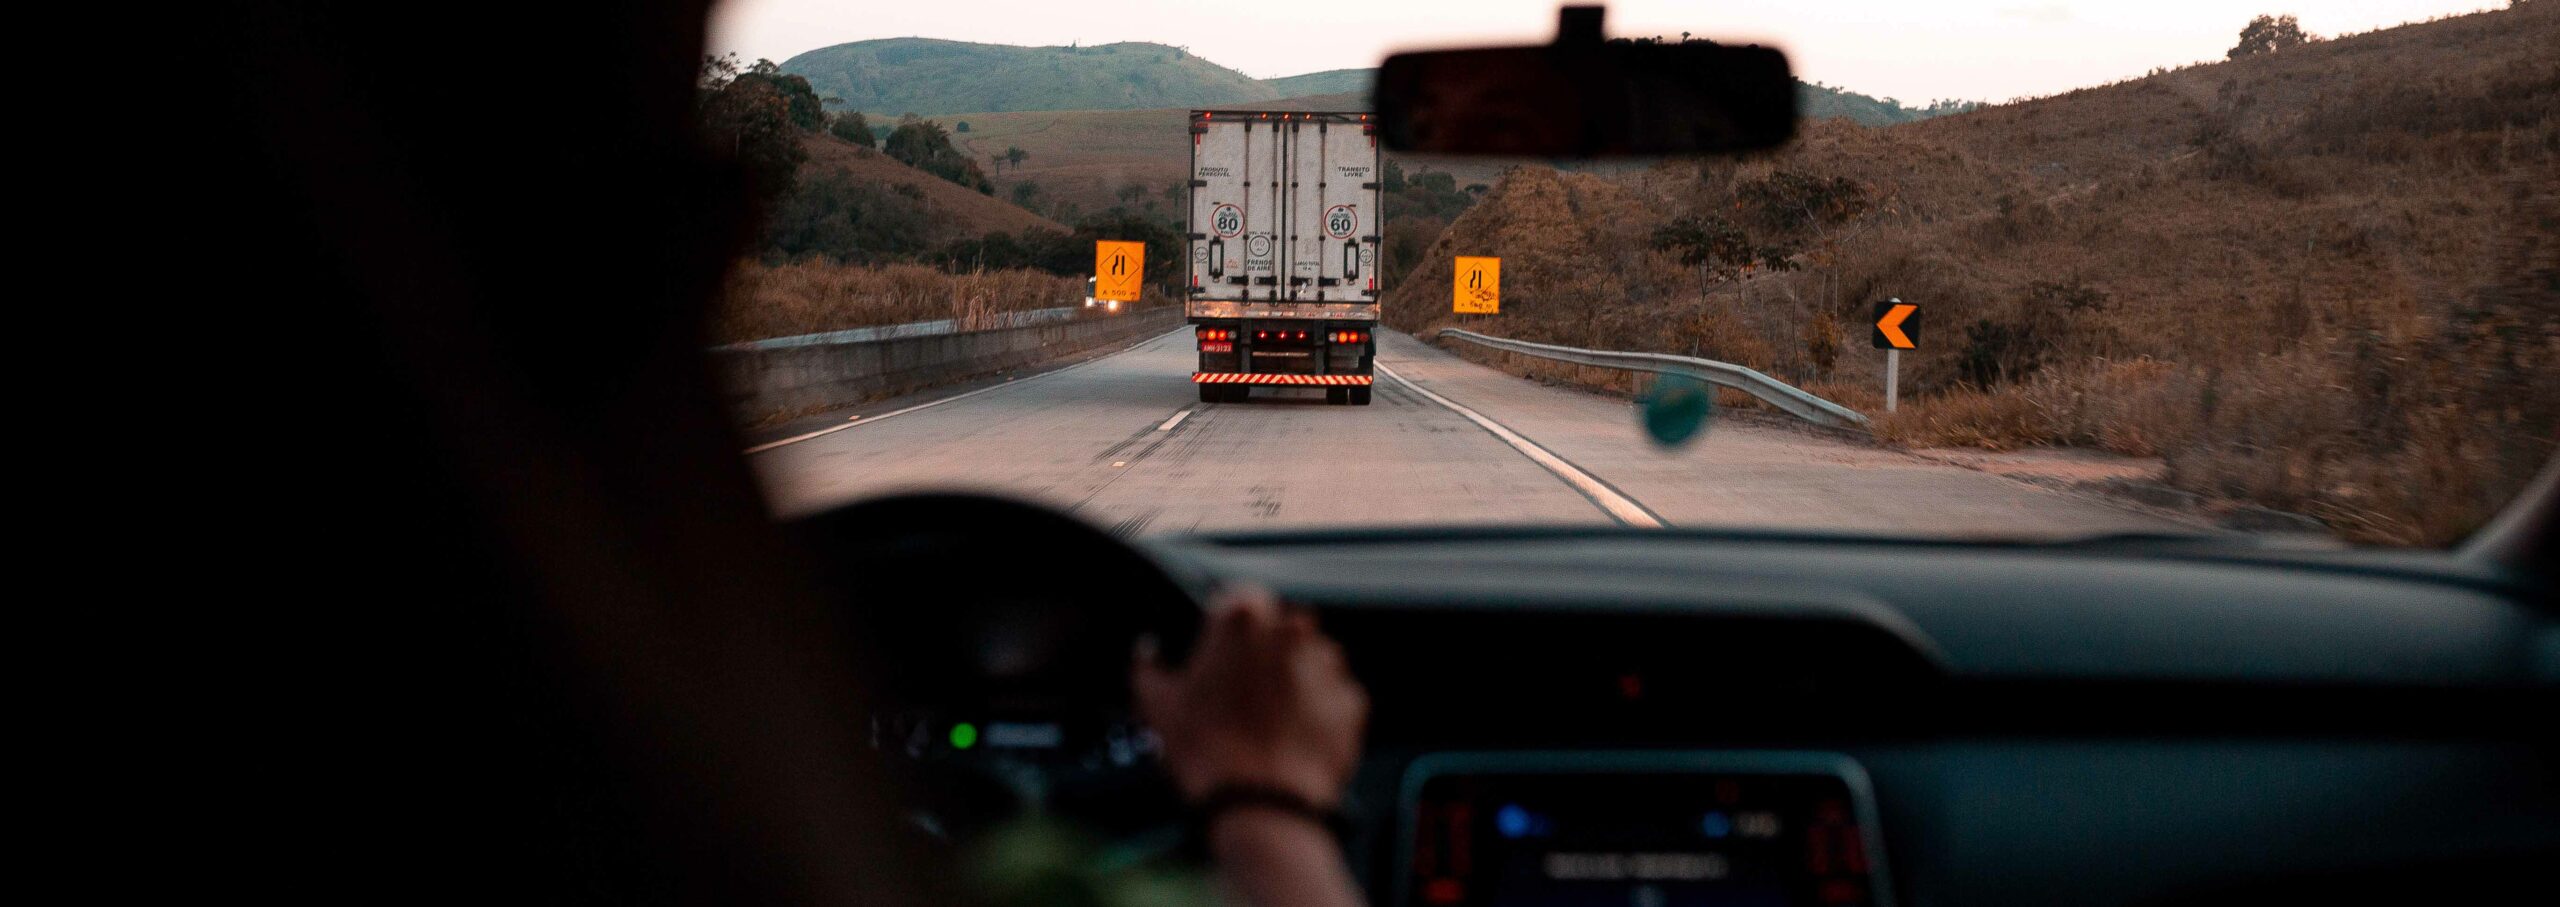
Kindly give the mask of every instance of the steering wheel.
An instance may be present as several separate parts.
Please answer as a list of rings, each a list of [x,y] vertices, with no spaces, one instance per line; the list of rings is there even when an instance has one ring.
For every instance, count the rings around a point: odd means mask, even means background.
[[[913,805],[934,837],[956,842],[1032,813],[1072,819],[1114,838],[1154,837],[1179,820],[1180,805],[1153,762],[1152,739],[1135,722],[1128,681],[1136,639],[1152,634],[1167,659],[1181,659],[1198,633],[1201,612],[1196,595],[1138,550],[1088,524],[1043,507],[976,494],[932,493],[873,499],[803,518],[794,524],[835,597],[876,700],[871,735],[884,757],[912,772],[922,801]]]
[[[905,704],[965,699],[997,706],[1124,706],[1131,653],[1140,635],[1154,635],[1169,659],[1180,659],[1198,631],[1201,608],[1192,592],[1134,548],[1081,521],[1042,507],[993,496],[932,492],[879,498],[812,515],[796,522],[803,540],[811,547],[885,693]]]

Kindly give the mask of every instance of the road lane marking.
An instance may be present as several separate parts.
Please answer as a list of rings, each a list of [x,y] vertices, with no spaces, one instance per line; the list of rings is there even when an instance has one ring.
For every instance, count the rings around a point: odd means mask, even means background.
[[[1470,420],[1574,488],[1621,524],[1642,528],[1659,528],[1665,525],[1661,519],[1637,502],[1564,459],[1478,412],[1448,399],[1402,376],[1380,361],[1373,366],[1376,370],[1426,398]]]
[[[854,427],[864,417],[857,415],[849,418],[845,424],[835,426],[747,448],[742,453],[750,454],[815,438]]]
[[[1185,409],[1177,413],[1156,428],[1157,432],[1169,432],[1186,418],[1194,411],[1197,407]]]
[[[1187,325],[1145,339],[1117,351],[1053,370],[1018,379],[1009,378],[1004,382],[869,417],[858,416],[848,423],[746,448],[742,453],[749,455],[808,440],[861,425],[870,425],[889,418],[937,406],[997,390],[1020,386],[1121,355],[1187,329]]]

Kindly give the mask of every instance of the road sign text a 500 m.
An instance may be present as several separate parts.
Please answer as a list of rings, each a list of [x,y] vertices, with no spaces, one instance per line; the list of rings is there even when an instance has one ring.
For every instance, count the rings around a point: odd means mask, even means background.
[[[1200,357],[1193,379],[1203,402],[1241,402],[1253,387],[1323,387],[1330,402],[1364,405],[1369,403],[1382,281],[1377,269],[1381,236],[1380,151],[1371,121],[1366,113],[1201,110],[1190,114],[1191,168],[1187,239],[1186,312],[1194,328]]]

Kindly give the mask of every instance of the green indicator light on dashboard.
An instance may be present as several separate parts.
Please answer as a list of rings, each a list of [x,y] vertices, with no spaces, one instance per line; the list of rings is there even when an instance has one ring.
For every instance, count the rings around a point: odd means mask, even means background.
[[[949,742],[954,749],[965,750],[972,748],[978,740],[978,730],[974,724],[965,722],[954,724],[949,733]]]

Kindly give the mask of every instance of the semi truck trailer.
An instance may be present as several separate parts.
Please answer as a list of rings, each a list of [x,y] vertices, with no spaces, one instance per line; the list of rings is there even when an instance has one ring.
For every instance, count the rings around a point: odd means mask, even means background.
[[[1241,402],[1257,387],[1321,387],[1332,404],[1370,404],[1382,282],[1377,270],[1382,235],[1380,150],[1369,113],[1197,110],[1190,112],[1191,174],[1189,181],[1187,315],[1195,334],[1199,364],[1192,376],[1202,402]]]

